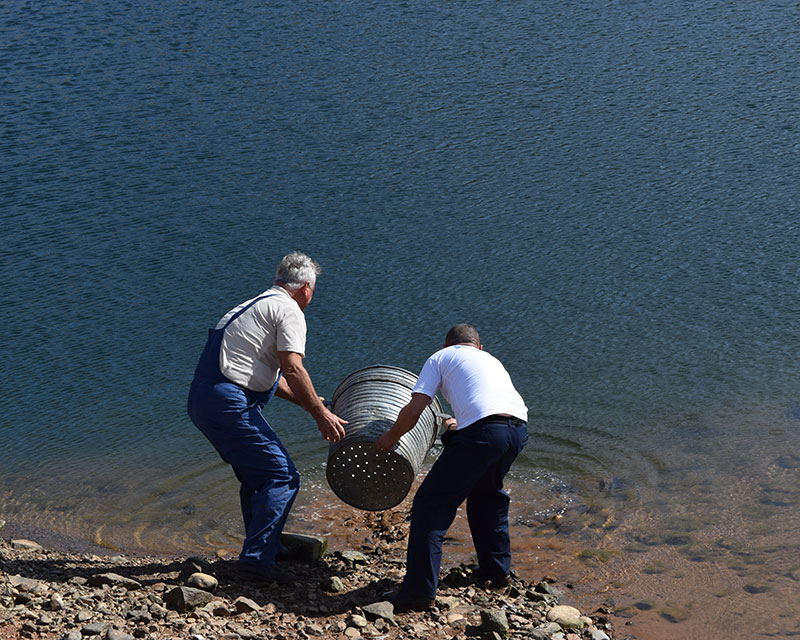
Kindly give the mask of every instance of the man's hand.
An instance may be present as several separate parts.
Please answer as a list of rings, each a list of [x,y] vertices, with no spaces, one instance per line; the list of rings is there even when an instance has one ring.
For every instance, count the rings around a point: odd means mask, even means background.
[[[378,450],[387,451],[392,450],[402,436],[413,428],[417,423],[422,413],[431,402],[433,398],[421,393],[412,393],[411,399],[399,412],[396,420],[392,427],[375,441],[374,445]]]
[[[457,429],[457,424],[456,419],[452,417],[448,417],[443,420],[443,426],[445,430]]]
[[[399,441],[399,437],[396,437],[391,431],[387,431],[380,436],[374,443],[375,448],[381,451],[391,451],[397,443]]]
[[[319,430],[326,441],[336,442],[342,439],[346,433],[344,425],[349,423],[342,419],[330,411],[327,407],[323,407],[324,411],[318,413],[315,417]]]

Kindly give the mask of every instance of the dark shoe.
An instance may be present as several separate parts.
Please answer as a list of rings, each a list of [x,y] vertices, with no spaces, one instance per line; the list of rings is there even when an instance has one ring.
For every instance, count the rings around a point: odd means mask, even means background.
[[[507,574],[501,577],[493,578],[490,583],[493,588],[503,588],[509,585],[511,581],[511,578],[509,574]]]
[[[238,562],[238,570],[240,574],[254,581],[266,583],[275,583],[283,585],[293,584],[294,580],[291,576],[278,569],[273,565],[258,565]]]
[[[507,574],[500,576],[490,576],[477,569],[473,573],[473,577],[475,584],[485,587],[496,589],[502,589],[509,585],[511,581],[511,574]]]
[[[295,547],[286,547],[282,545],[276,555],[275,560],[279,562],[297,562],[303,560],[303,553]]]
[[[435,604],[435,600],[431,599],[422,599],[408,598],[400,596],[393,600],[394,612],[397,613],[404,613],[410,611],[427,611],[433,608]]]

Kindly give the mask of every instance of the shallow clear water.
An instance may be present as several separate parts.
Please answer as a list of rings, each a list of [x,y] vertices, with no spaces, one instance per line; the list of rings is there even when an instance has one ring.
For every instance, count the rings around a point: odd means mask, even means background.
[[[117,548],[171,553],[236,548],[241,535],[234,478],[184,416],[185,395],[206,331],[228,308],[268,287],[278,258],[296,247],[317,258],[325,269],[308,313],[308,369],[323,396],[355,369],[381,363],[417,371],[455,321],[476,324],[488,350],[504,362],[531,409],[530,443],[514,469],[517,563],[531,573],[574,575],[576,599],[629,606],[636,637],[712,637],[722,623],[756,638],[797,633],[797,620],[764,614],[772,605],[797,610],[800,395],[798,391],[798,115],[800,13],[792,2],[741,4],[704,1],[693,5],[583,2],[571,5],[399,3],[207,5],[6,3],[0,31],[2,286],[0,518]],[[304,474],[296,526],[325,528],[325,513],[342,509],[324,483],[325,445],[304,412],[276,401],[267,412]]]

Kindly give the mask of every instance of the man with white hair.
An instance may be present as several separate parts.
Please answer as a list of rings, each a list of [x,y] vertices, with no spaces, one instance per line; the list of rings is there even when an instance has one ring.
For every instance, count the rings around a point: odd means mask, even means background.
[[[283,258],[277,268],[274,287],[230,310],[212,329],[196,369],[188,400],[188,413],[193,422],[214,446],[224,461],[231,465],[241,485],[240,498],[246,537],[239,558],[239,570],[257,579],[282,582],[287,578],[274,567],[280,547],[280,535],[300,486],[299,474],[282,443],[262,415],[261,408],[275,395],[298,404],[313,416],[323,437],[330,441],[339,441],[344,435],[344,421],[323,405],[302,362],[305,353],[306,325],[303,311],[311,301],[320,267],[313,259],[294,251]]]

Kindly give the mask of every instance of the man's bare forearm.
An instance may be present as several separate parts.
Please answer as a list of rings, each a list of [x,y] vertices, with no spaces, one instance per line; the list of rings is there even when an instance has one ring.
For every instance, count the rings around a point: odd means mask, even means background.
[[[278,386],[276,390],[275,395],[283,399],[288,400],[299,406],[301,406],[296,397],[285,377],[283,374],[279,380]]]
[[[412,406],[406,405],[400,411],[393,426],[390,428],[390,432],[395,440],[397,440],[415,427],[419,419],[419,415]]]
[[[313,384],[307,371],[300,362],[294,362],[285,369],[281,369],[283,378],[286,382],[286,387],[283,391],[284,395],[278,394],[283,397],[299,405],[315,417],[324,411],[324,406],[319,396],[315,390]],[[277,392],[282,392],[280,382]]]
[[[412,393],[412,398],[399,412],[395,422],[390,429],[379,437],[375,443],[375,447],[380,450],[387,451],[391,450],[400,438],[415,427],[423,411],[430,403],[432,399],[426,395],[421,393]]]
[[[315,420],[323,437],[327,440],[334,442],[344,437],[346,432],[344,426],[348,423],[334,414],[324,406],[322,400],[316,392],[309,375],[302,364],[302,358],[299,354],[291,352],[279,352],[282,375],[286,382],[286,386],[282,388],[281,393],[285,393],[287,398],[299,405],[309,412]]]

